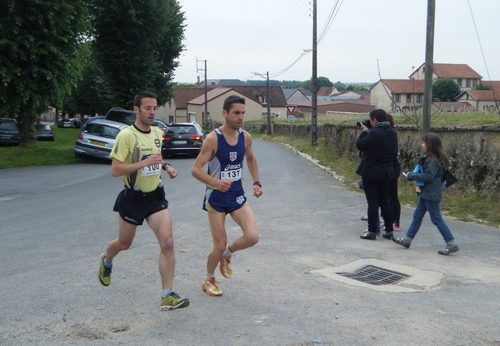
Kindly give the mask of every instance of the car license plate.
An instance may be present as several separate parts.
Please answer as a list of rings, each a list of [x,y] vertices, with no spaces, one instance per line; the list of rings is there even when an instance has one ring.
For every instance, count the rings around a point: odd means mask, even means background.
[[[105,146],[106,144],[106,143],[98,141],[93,140],[89,140],[90,143],[96,145],[101,146]]]
[[[0,136],[1,139],[9,139],[12,137],[10,136]]]
[[[172,144],[177,145],[183,145],[187,144],[187,141],[172,141]]]

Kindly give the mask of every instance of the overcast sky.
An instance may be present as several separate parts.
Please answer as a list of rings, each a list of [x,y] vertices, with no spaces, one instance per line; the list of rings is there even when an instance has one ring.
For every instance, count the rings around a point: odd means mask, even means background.
[[[312,53],[302,54],[312,49],[312,0],[178,0],[186,17],[185,50],[179,59],[180,65],[175,72],[175,82],[195,83],[198,76],[204,79],[203,60],[207,61],[207,79],[264,79],[253,72],[265,75],[268,71],[272,80],[306,80],[312,77]],[[359,82],[375,82],[381,79],[405,79],[425,61],[427,0],[317,0],[318,64],[318,76],[328,77],[332,82],[354,83]],[[436,11],[434,45],[434,63],[466,63],[486,80],[500,80],[500,0],[436,0]],[[333,13],[334,17],[328,29],[328,19]]]

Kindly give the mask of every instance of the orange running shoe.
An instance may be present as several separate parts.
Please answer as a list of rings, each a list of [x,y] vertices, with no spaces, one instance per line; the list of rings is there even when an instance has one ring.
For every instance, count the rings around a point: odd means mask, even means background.
[[[220,289],[217,285],[218,282],[215,279],[215,277],[211,277],[213,278],[205,279],[202,283],[202,288],[208,295],[213,296],[220,296],[222,295],[222,291]]]
[[[233,256],[226,257],[222,256],[220,262],[220,271],[223,276],[228,279],[232,277],[232,269],[230,268],[231,258]]]

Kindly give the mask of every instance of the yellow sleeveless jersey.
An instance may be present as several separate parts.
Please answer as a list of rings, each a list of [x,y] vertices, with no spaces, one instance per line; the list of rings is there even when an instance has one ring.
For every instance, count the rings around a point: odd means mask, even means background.
[[[157,127],[151,126],[151,132],[145,133],[140,131],[132,125],[119,132],[110,156],[119,161],[126,164],[138,162],[145,159],[154,153],[161,152],[162,132]],[[148,166],[136,172],[121,177],[125,185],[130,188],[138,187],[143,192],[149,192],[155,190],[161,181],[161,164]]]

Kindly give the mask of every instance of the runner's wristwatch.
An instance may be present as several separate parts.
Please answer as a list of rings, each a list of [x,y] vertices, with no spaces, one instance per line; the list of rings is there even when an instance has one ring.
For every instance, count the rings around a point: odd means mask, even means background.
[[[165,172],[166,171],[166,167],[167,165],[170,166],[170,163],[169,162],[165,162],[162,166],[162,168]]]
[[[256,180],[258,181],[254,181],[253,184],[254,186],[257,185],[260,187],[262,187],[262,183],[261,185],[260,181]]]

